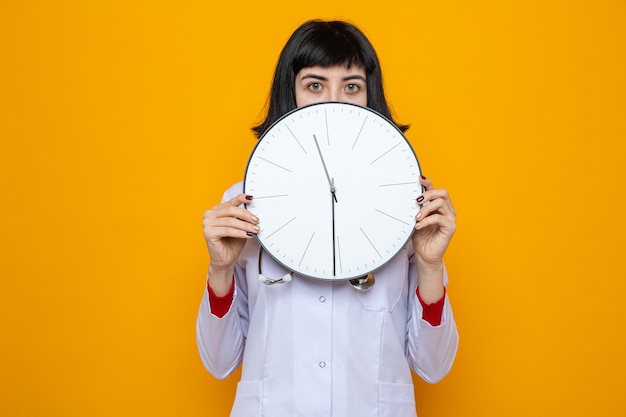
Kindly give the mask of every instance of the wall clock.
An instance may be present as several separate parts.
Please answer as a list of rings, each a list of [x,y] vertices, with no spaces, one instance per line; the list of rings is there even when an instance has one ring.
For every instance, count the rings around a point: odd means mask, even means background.
[[[263,249],[287,269],[306,277],[330,281],[351,280],[366,276],[387,263],[403,248],[412,235],[419,206],[415,199],[423,192],[419,179],[421,172],[418,160],[410,144],[400,130],[389,120],[375,111],[355,104],[332,102],[323,102],[296,109],[285,115],[270,127],[258,141],[249,159],[244,178],[244,191],[255,198],[246,207],[259,217],[261,230],[256,237]]]

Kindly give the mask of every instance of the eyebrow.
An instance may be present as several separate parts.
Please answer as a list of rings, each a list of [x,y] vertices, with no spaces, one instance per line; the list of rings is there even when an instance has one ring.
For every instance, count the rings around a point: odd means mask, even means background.
[[[310,78],[323,81],[328,81],[328,78],[314,73],[310,73],[303,76],[302,76],[301,80],[305,79]],[[352,74],[342,78],[342,81],[357,80],[359,80],[366,81],[365,77],[359,74]]]

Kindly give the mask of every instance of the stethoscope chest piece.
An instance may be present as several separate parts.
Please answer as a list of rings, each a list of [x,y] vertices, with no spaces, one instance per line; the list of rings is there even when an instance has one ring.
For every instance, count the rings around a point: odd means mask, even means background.
[[[367,275],[359,278],[356,278],[349,280],[350,284],[351,285],[358,290],[363,291],[369,290],[374,284],[375,283],[375,279],[374,274],[371,273]]]

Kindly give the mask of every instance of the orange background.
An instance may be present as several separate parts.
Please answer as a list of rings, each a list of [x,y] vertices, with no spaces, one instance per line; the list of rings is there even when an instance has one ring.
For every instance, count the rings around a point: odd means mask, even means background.
[[[7,416],[228,416],[238,375],[218,382],[203,369],[195,347],[195,317],[203,289],[208,260],[201,230],[202,212],[218,202],[224,189],[241,178],[254,140],[248,128],[260,120],[277,55],[290,33],[305,20],[316,17],[349,19],[365,30],[380,54],[389,98],[400,122],[413,124],[408,133],[426,175],[449,190],[458,211],[458,232],[446,258],[451,277],[450,293],[461,336],[459,355],[451,373],[437,386],[416,381],[419,416],[626,416],[623,394],[626,369],[624,233],[626,108],[626,3],[622,1],[394,1],[380,3],[327,0],[309,2],[111,1],[3,1],[0,5],[0,183],[1,189],[0,414]]]

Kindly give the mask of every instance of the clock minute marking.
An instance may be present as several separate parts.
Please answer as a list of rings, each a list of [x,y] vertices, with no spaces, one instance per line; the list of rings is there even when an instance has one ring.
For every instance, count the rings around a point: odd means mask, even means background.
[[[359,228],[362,233],[366,239],[372,247],[375,252],[377,253],[380,258],[382,258],[382,256],[374,244],[366,233],[363,229],[364,228]]]
[[[269,160],[260,156],[258,156],[258,160],[259,159],[277,167],[286,171],[290,173],[292,173],[293,172],[289,169],[283,166]]]
[[[379,156],[373,160],[370,164],[371,165],[372,165],[390,152],[402,143],[400,142],[398,142]]]

